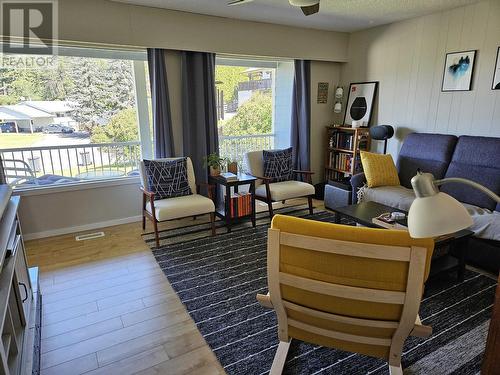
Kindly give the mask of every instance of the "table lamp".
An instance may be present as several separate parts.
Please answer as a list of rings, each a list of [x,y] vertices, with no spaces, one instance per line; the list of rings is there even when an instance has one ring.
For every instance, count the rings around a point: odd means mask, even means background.
[[[432,174],[419,172],[412,178],[411,183],[416,196],[410,208],[408,216],[408,229],[411,237],[416,238],[428,238],[453,233],[471,226],[473,222],[471,217],[466,209],[459,201],[447,194],[439,191],[438,186],[449,182],[466,184],[475,188],[483,192],[497,202],[500,202],[500,197],[489,189],[475,182],[462,178],[448,178],[436,180]]]

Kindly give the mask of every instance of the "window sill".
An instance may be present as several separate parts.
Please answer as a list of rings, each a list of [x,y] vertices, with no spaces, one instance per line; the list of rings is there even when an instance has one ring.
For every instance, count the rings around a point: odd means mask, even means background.
[[[31,196],[51,194],[57,193],[100,188],[107,187],[129,185],[140,185],[140,178],[135,176],[133,177],[124,177],[120,178],[85,182],[78,182],[76,183],[37,187],[32,187],[24,189],[14,189],[12,195],[25,196]]]

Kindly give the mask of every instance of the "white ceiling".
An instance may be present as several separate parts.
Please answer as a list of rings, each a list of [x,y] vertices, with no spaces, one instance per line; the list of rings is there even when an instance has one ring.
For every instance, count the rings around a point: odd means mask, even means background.
[[[454,8],[465,5],[476,3],[481,0],[321,0],[320,13],[306,17],[303,15],[300,9],[289,5],[288,0],[256,0],[252,2],[230,7],[226,5],[227,0],[112,0],[114,1],[151,7],[162,8],[223,17],[318,29],[349,32],[406,19]]]

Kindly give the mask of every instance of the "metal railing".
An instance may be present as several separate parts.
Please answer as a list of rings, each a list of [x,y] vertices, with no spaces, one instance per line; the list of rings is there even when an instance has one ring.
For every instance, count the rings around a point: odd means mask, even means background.
[[[264,90],[271,89],[272,87],[272,79],[262,79],[260,80],[255,80],[240,82],[238,84],[238,90],[241,91],[247,91]]]
[[[275,134],[257,134],[255,135],[233,136],[219,136],[219,153],[221,157],[227,158],[231,161],[237,161],[240,168],[244,168],[243,163],[243,157],[246,152],[273,149],[274,147],[274,140]]]
[[[140,141],[132,142],[89,144],[46,146],[4,149],[0,149],[0,154],[5,175],[9,184],[18,187],[24,187],[57,184],[82,181],[113,178],[138,175],[137,164],[141,154]]]

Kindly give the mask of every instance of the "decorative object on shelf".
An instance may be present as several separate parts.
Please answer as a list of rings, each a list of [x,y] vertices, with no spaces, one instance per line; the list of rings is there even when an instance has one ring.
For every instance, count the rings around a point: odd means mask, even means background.
[[[471,51],[455,52],[446,54],[445,64],[444,68],[442,88],[442,92],[455,91],[470,91],[471,87],[476,53],[476,50],[469,50]]]
[[[463,183],[482,191],[498,203],[500,203],[500,197],[492,191],[480,184],[463,178],[446,178],[439,180],[435,180],[432,174],[419,172],[412,178],[411,183],[416,196],[410,208],[408,216],[408,227],[410,234],[413,238],[418,238],[435,237],[456,232],[469,227],[474,223],[467,210],[459,201],[447,194],[439,191],[438,186],[448,183]]]
[[[498,47],[494,74],[492,88],[494,90],[500,90],[500,47]]]
[[[384,152],[382,153],[386,154],[387,150],[387,143],[388,139],[392,138],[394,134],[394,129],[392,126],[388,125],[379,125],[381,126],[377,126],[370,128],[370,135],[372,139],[379,140],[383,140],[384,142]]]
[[[358,126],[369,126],[373,109],[374,100],[375,98],[378,85],[378,82],[361,82],[359,83],[351,83],[350,85],[344,122],[345,125],[353,125],[353,121],[358,121]]]
[[[213,176],[219,176],[224,166],[224,164],[228,161],[224,158],[221,158],[218,154],[214,153],[210,154],[204,158],[204,165],[209,167],[210,169],[210,175]]]
[[[326,104],[328,101],[329,83],[327,82],[318,82],[317,100],[317,104]]]
[[[327,129],[327,138],[325,166],[325,183],[329,180],[338,181],[342,181],[354,174],[362,171],[360,156],[360,150],[370,150],[371,139],[367,128],[357,128],[337,126],[329,126]]]
[[[335,99],[336,101],[334,105],[334,112],[337,113],[337,114],[342,112],[342,103],[344,95],[344,89],[342,86],[338,86],[335,91]]]
[[[238,165],[237,161],[228,161],[227,167],[227,171],[231,173],[236,174],[238,173]]]

